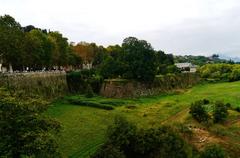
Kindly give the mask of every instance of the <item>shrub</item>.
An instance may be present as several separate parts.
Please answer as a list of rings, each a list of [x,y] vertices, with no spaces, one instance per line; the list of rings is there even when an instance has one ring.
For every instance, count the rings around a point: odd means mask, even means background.
[[[211,102],[207,99],[203,99],[203,104],[206,105],[210,103]]]
[[[96,151],[97,152],[90,157],[93,158],[125,158],[125,156],[123,152],[121,151],[120,151],[119,147],[117,147],[111,144],[104,144],[101,148]]]
[[[84,101],[72,99],[69,99],[68,101],[70,104],[77,105],[85,106],[99,108],[100,109],[111,110],[115,109],[111,106],[109,105],[106,105],[98,103],[88,101]]]
[[[107,134],[108,139],[108,143],[112,144],[115,146],[119,146],[121,150],[128,150],[129,147],[131,142],[133,141],[135,133],[136,133],[136,126],[133,124],[127,121],[124,117],[120,116],[116,116],[114,120],[114,124],[108,127]]]
[[[123,117],[116,117],[113,125],[108,128],[107,137],[107,141],[95,154],[92,158],[96,158],[96,155],[99,155],[99,158],[103,157],[104,154],[107,157],[111,155],[115,154],[118,155],[114,157],[139,158],[151,158],[155,157],[160,158],[187,158],[192,156],[192,151],[182,138],[175,132],[172,128],[165,126],[155,129],[152,128],[147,130],[137,129],[136,126],[129,122]]]
[[[123,101],[114,100],[112,101],[101,101],[98,103],[111,105],[115,106],[119,106],[125,104],[127,104]]]
[[[195,119],[199,122],[208,122],[209,116],[206,110],[203,105],[204,105],[204,101],[200,100],[198,101],[197,101],[191,104],[190,111],[190,113],[194,119]]]
[[[100,76],[96,75],[96,72],[93,70],[83,70],[81,71],[71,72],[67,73],[67,76],[66,76],[68,88],[71,93],[85,93],[88,86],[90,85],[94,93],[99,93],[103,80]]]
[[[12,157],[16,158],[25,157],[61,157],[59,151],[57,142],[54,135],[57,135],[60,131],[61,127],[59,122],[42,114],[47,111],[48,107],[47,103],[41,100],[31,99],[21,100],[11,96],[4,92],[0,91],[0,130],[0,157]]]
[[[213,119],[214,123],[218,123],[223,122],[225,121],[228,115],[228,108],[223,102],[219,101],[218,100],[215,104],[213,114]]]
[[[238,112],[240,112],[240,107],[236,107],[235,110]]]
[[[225,105],[227,108],[231,108],[231,104],[230,103],[226,103]]]
[[[200,158],[225,158],[226,156],[224,150],[219,146],[215,145],[211,145],[211,146],[206,147],[202,153],[200,154]]]
[[[142,158],[140,157],[150,158],[154,157],[161,158],[186,158],[191,157],[192,152],[189,149],[187,145],[183,139],[171,128],[167,126],[163,126],[157,129],[141,130],[136,134],[136,141],[134,144],[134,154],[129,156],[130,157],[135,157],[136,155],[140,155],[137,157]]]

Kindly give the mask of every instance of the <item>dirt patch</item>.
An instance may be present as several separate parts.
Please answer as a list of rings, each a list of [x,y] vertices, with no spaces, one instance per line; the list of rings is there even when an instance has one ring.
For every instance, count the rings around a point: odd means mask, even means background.
[[[240,125],[240,116],[239,116],[235,119],[229,120],[224,123],[224,125],[229,127],[230,126],[234,124],[236,124]]]
[[[201,151],[202,150],[203,150],[206,145],[209,144],[217,144],[224,143],[224,140],[220,138],[213,135],[205,129],[204,128],[194,127],[188,127],[192,130],[193,134],[191,140],[190,139],[191,144],[193,144],[197,149]]]

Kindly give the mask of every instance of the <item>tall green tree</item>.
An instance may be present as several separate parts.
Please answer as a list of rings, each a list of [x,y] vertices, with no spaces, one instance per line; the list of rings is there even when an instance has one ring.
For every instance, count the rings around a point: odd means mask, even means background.
[[[38,69],[40,70],[44,68],[50,67],[51,64],[52,66],[52,56],[55,44],[48,38],[47,34],[43,33],[41,30],[33,29],[25,35],[25,52],[24,58],[25,60],[23,61],[26,65],[27,66],[34,68],[35,70]]]
[[[126,63],[127,67],[127,70],[125,74],[124,74],[126,78],[135,79],[139,80],[140,81],[149,82],[153,80],[156,74],[157,66],[156,68],[154,50],[151,45],[151,44],[144,40],[138,40],[137,38],[133,37],[129,37],[125,39],[124,40],[122,44],[123,51],[123,55],[122,60]]]
[[[57,32],[50,32],[48,35],[50,39],[54,44],[54,50],[52,56],[53,61],[53,65],[58,66],[66,66],[68,62],[67,60],[69,49],[68,39],[64,37],[63,36],[61,33]]]
[[[0,16],[0,55],[4,62],[9,65],[9,68],[11,72],[12,70],[12,66],[16,68],[22,67],[21,66],[21,64],[23,48],[24,35],[22,30],[21,29],[21,25],[17,22],[16,22],[14,18],[8,15],[3,15],[5,16]]]

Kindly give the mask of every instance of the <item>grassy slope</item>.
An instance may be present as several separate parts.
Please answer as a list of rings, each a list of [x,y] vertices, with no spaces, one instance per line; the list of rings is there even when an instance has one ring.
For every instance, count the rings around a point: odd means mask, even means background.
[[[148,128],[154,126],[158,126],[164,123],[169,123],[184,120],[188,114],[188,108],[190,103],[199,99],[222,100],[230,103],[234,106],[240,106],[240,82],[235,82],[231,83],[223,83],[199,85],[181,94],[173,94],[150,97],[146,97],[137,99],[127,99],[123,100],[115,99],[108,99],[100,97],[96,97],[89,100],[98,102],[105,101],[124,103],[123,106],[117,106],[114,110],[110,111],[88,107],[84,107],[71,105],[63,101],[59,101],[53,104],[53,106],[49,109],[48,113],[62,122],[63,127],[62,136],[58,138],[61,145],[61,149],[65,157],[87,157],[88,154],[95,151],[99,145],[104,142],[104,134],[108,125],[112,123],[114,116],[118,114],[125,115],[130,120],[136,123],[140,127]],[[87,99],[81,96],[73,96],[73,98]],[[231,130],[237,130],[238,126],[233,125]],[[128,108],[128,105],[137,106],[134,108]]]

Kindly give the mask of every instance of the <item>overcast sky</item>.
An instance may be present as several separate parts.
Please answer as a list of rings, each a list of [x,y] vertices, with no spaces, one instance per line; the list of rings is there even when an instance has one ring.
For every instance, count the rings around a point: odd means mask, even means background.
[[[231,55],[240,57],[240,0],[0,0],[0,15],[8,14],[14,17],[23,26],[32,24],[37,27],[49,29],[63,33],[70,41],[77,42],[83,41],[90,42],[94,42],[105,46],[113,44],[121,44],[124,38],[130,36],[134,36],[140,39],[144,39],[151,43],[154,48],[162,50],[168,53],[181,54],[189,54],[198,55],[196,54],[209,55],[215,53]]]

